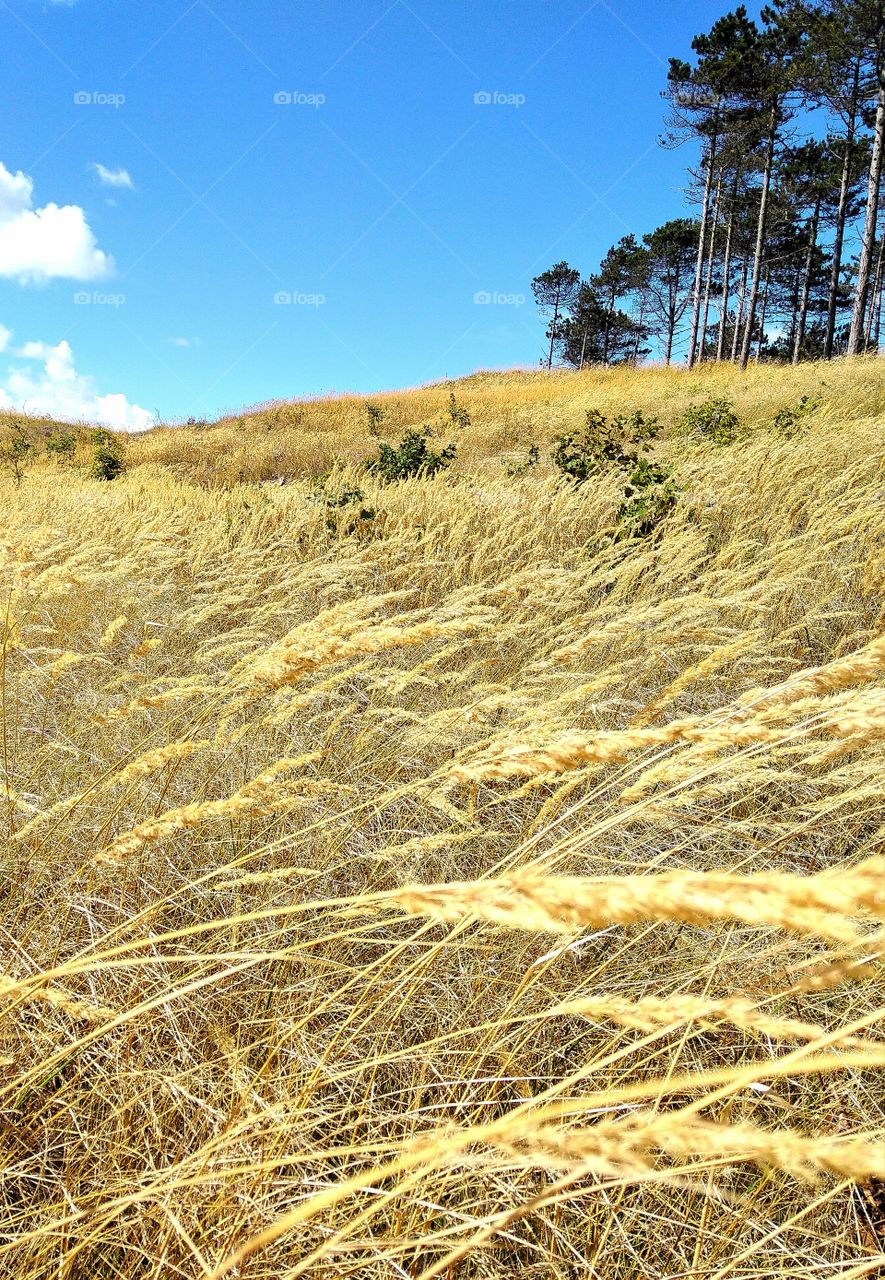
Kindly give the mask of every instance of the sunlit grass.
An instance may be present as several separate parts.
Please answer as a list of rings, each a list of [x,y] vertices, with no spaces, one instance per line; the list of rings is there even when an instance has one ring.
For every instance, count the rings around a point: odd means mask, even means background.
[[[36,461],[20,483],[0,477],[0,710],[3,962],[0,977],[0,1274],[25,1278],[270,1277],[803,1277],[875,1275],[885,1258],[873,1205],[885,1173],[881,952],[885,936],[885,432],[885,366],[864,361],[784,368],[485,374],[454,384],[380,396],[382,439],[424,422],[459,447],[454,467],[437,478],[384,487],[359,465],[377,450],[362,397],[273,406],[205,428],[161,429],[127,442],[127,471],[111,484],[88,478],[84,440],[72,465]],[[612,473],[575,489],[555,477],[549,443],[589,409],[658,414],[664,430],[654,449],[673,469],[680,503],[654,539],[613,538],[623,480]],[[747,432],[730,448],[698,446],[677,431],[684,409],[713,395],[731,397]],[[371,517],[357,522],[315,500],[316,476],[333,466],[330,489],[359,488]],[[792,439],[770,429],[775,415],[807,395],[818,403]],[[534,443],[543,461],[518,479],[504,468]],[[471,424],[449,421],[451,389]]]

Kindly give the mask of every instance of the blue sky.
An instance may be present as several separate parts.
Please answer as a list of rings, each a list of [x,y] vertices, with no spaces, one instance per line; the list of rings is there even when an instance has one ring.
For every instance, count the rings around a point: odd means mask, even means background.
[[[682,210],[688,149],[671,153],[659,147],[667,57],[688,55],[692,35],[709,27],[727,6],[707,0],[298,0],[150,0],[4,0],[0,7],[5,77],[0,155],[0,401],[138,427],[153,419],[197,417],[268,399],[349,390],[369,392],[495,367],[538,363],[545,329],[531,302],[531,277],[562,257],[589,274],[610,244],[630,230],[639,235]]]

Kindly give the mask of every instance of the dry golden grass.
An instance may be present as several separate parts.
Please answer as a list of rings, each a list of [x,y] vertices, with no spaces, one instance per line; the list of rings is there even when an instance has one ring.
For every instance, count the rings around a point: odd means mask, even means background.
[[[382,487],[358,468],[375,448],[358,398],[275,406],[203,429],[161,429],[128,442],[128,471],[111,485],[90,480],[82,463],[30,467],[20,488],[0,477],[0,855],[2,859],[0,1002],[0,1275],[31,1280],[197,1277],[649,1278],[862,1277],[885,1269],[885,1109],[882,960],[885,949],[885,364],[862,361],[794,369],[484,374],[454,385],[472,425],[443,427],[449,386],[383,396],[385,437],[426,421],[460,445],[456,467],[441,477]],[[657,538],[607,541],[621,498],[616,476],[570,488],[546,464],[516,480],[501,465],[582,419],[588,406],[657,412],[666,430],[656,449],[675,468],[681,502]],[[688,444],[671,430],[687,404],[731,394],[749,430],[739,445],[715,450]],[[315,477],[337,458],[330,489],[359,484],[376,516],[356,526],[311,499]],[[807,394],[822,401],[794,440],[767,429],[775,413]]]

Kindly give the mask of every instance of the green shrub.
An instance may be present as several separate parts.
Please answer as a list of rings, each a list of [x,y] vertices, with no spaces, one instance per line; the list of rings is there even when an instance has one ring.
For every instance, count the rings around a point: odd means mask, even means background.
[[[16,488],[21,486],[26,466],[35,459],[36,449],[28,434],[26,423],[14,417],[8,424],[8,437],[0,445],[0,465],[11,477]]]
[[[614,537],[615,542],[651,535],[678,503],[678,490],[672,478],[672,469],[661,463],[650,461],[646,456],[659,430],[657,419],[638,411],[629,417],[621,415],[609,420],[598,409],[587,410],[584,428],[558,436],[551,456],[555,465],[574,482],[581,483],[591,476],[615,468],[626,473],[623,499],[618,510],[618,527]]]
[[[53,430],[47,439],[46,446],[48,454],[56,459],[56,463],[71,462],[75,453],[77,442],[77,437],[75,433],[58,430]]]
[[[367,401],[364,405],[367,417],[369,434],[376,437],[379,435],[381,426],[385,416],[385,412],[383,408],[376,403]]]
[[[325,508],[325,520],[327,530],[331,536],[350,536],[362,526],[375,518],[376,512],[374,508],[366,507],[355,508],[364,501],[365,494],[357,487],[344,486],[337,490],[327,489],[328,475],[319,477],[311,497],[313,501]]]
[[[678,491],[672,479],[672,469],[665,465],[641,457],[631,473],[618,514],[619,529],[615,540],[650,536],[678,504]]]
[[[93,478],[103,481],[112,481],[120,475],[124,468],[123,443],[106,428],[99,428],[92,431],[90,438],[93,448],[90,472]]]
[[[467,409],[457,404],[455,393],[451,390],[449,405],[449,417],[453,426],[459,428],[464,428],[470,426],[471,422],[471,418]]]
[[[736,440],[740,430],[740,421],[734,410],[733,402],[726,397],[710,399],[698,405],[690,406],[684,414],[681,424],[681,430],[686,435],[722,446],[730,445]]]
[[[801,432],[804,419],[822,405],[822,399],[805,395],[801,397],[793,407],[784,407],[776,414],[771,423],[771,429],[786,439],[791,439]]]
[[[641,410],[628,417],[622,415],[609,420],[598,408],[586,411],[585,426],[562,434],[556,438],[551,456],[554,465],[571,480],[579,483],[614,466],[624,468],[635,466],[639,459],[639,451],[646,452],[650,446],[649,441],[658,434],[657,418],[646,418]]]
[[[536,468],[540,460],[540,451],[537,445],[531,444],[524,458],[517,458],[505,459],[502,464],[506,475],[511,478],[519,478]]]
[[[438,453],[428,447],[428,441],[432,434],[431,429],[425,425],[420,431],[412,429],[406,432],[396,448],[384,442],[380,443],[378,457],[366,464],[369,471],[387,484],[415,477],[429,477],[448,467],[456,454],[456,444],[445,445]]]

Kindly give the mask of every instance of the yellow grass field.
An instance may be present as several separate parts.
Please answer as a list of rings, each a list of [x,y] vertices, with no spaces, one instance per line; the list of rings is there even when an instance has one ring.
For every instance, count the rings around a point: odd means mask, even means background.
[[[0,858],[0,1276],[24,1280],[575,1278],[609,1280],[844,1279],[885,1274],[885,787],[885,361],[861,360],[822,366],[483,374],[455,383],[377,397],[384,441],[426,422],[459,452],[439,476],[384,486],[361,467],[378,450],[361,397],[265,406],[206,427],[162,428],[126,441],[126,471],[110,484],[89,477],[85,436],[68,462],[39,455],[20,478],[0,474]],[[652,456],[672,466],[680,501],[653,537],[613,537],[624,482],[614,471],[575,487],[550,465],[550,443],[591,409],[658,414],[663,429]],[[727,448],[685,439],[676,428],[689,404],[730,395],[747,430]],[[805,395],[816,405],[786,437],[771,420]],[[332,468],[325,494],[363,493],[337,507],[317,498],[317,475]],[[448,421],[452,390],[470,425]]]

